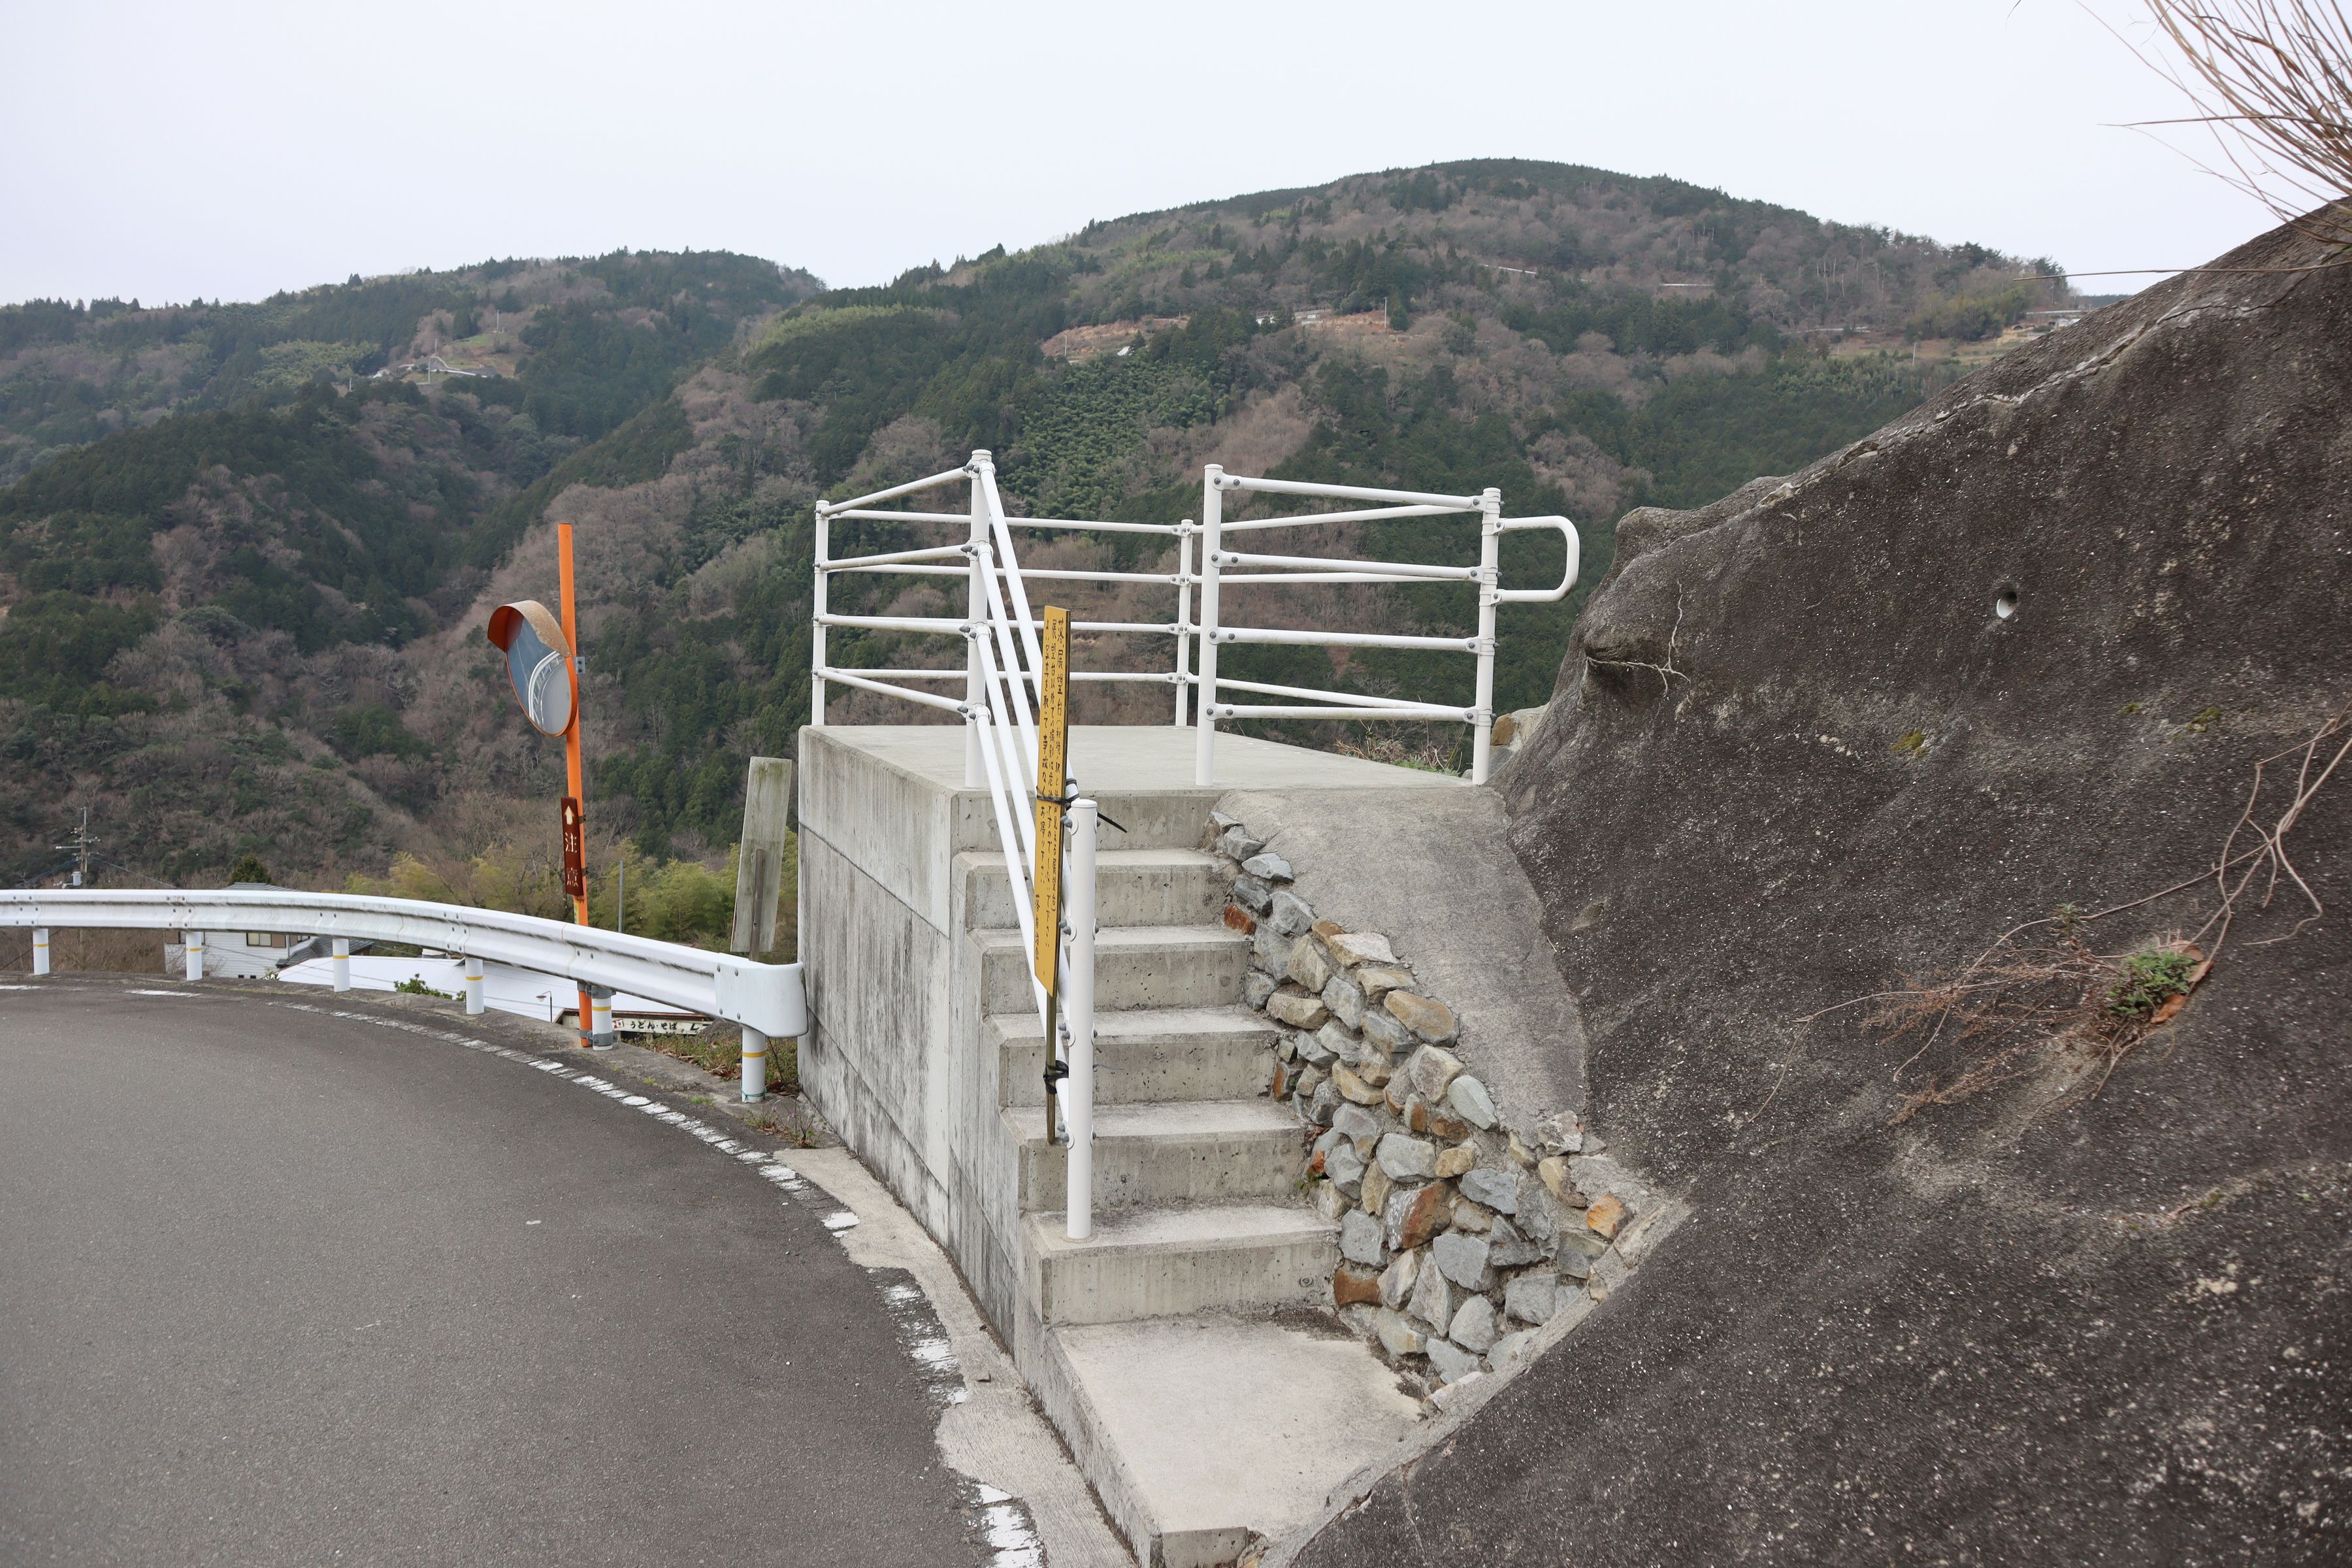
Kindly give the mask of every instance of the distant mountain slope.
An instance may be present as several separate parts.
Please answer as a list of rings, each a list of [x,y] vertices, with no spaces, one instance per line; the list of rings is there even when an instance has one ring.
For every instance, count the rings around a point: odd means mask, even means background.
[[[514,378],[488,401],[528,412],[545,435],[592,439],[608,432],[693,363],[729,345],[739,322],[812,292],[815,279],[762,260],[718,251],[680,255],[622,252],[590,259],[499,261],[447,272],[403,274],[278,294],[260,303],[141,308],[137,300],[37,300],[0,309],[0,484],[16,479],[66,449],[151,423],[174,408],[222,408],[308,384],[340,384],[436,353]]]
[[[2049,266],[1838,224],[1669,181],[1508,161],[1442,165],[1104,222],[1036,250],[917,268],[889,285],[817,293],[808,277],[741,257],[629,255],[352,283],[252,305],[165,311],[41,305],[0,310],[0,442],[26,476],[0,496],[0,714],[10,862],[29,868],[66,800],[127,807],[135,773],[176,778],[187,736],[275,738],[293,766],[342,780],[371,826],[326,832],[263,789],[249,811],[200,814],[142,841],[142,868],[176,878],[273,844],[281,875],[377,867],[394,847],[474,850],[550,784],[551,755],[517,733],[478,646],[481,613],[502,597],[553,592],[549,517],[580,523],[594,820],[656,852],[730,840],[746,753],[788,752],[807,711],[810,502],[950,466],[976,445],[992,448],[1016,506],[1117,519],[1177,520],[1197,506],[1199,466],[1461,490],[1499,485],[1512,513],[1568,512],[1583,529],[1588,584],[1607,569],[1615,518],[1641,501],[1696,504],[1762,472],[1787,471],[1898,414],[1957,375],[1952,333],[1990,334],[2055,293],[2012,280]],[[1252,647],[1228,656],[1234,674],[1467,700],[1466,659]],[[1249,612],[1278,624],[1465,626],[1468,595],[1443,588],[1263,596]],[[1507,710],[1548,693],[1577,602],[1507,612],[1496,700]],[[1332,546],[1466,560],[1470,531],[1442,522],[1364,529]],[[876,665],[945,657],[919,641],[840,636],[837,659]],[[1086,692],[1086,718],[1142,718],[1164,689]],[[1134,536],[1060,544],[1055,560],[1139,565]],[[1506,553],[1515,584],[1557,572],[1558,548],[1527,536]],[[1126,589],[1062,596],[1167,619],[1171,602]],[[435,355],[499,375],[357,377]],[[842,718],[898,721],[908,714],[866,697],[843,700]],[[839,529],[836,553],[896,534]],[[208,800],[221,786],[188,773],[181,796]],[[844,596],[906,590],[866,578]],[[1328,725],[1285,731],[1329,744]]]
[[[408,816],[441,803],[446,760],[398,719],[415,693],[405,648],[463,615],[488,574],[558,489],[573,481],[621,486],[660,475],[688,437],[668,394],[683,374],[815,285],[807,276],[742,256],[619,254],[586,261],[487,266],[324,288],[254,305],[149,311],[37,303],[0,310],[0,428],[19,460],[61,405],[90,413],[97,391],[135,384],[146,402],[98,403],[89,445],[53,445],[0,499],[0,731],[6,734],[0,822],[19,875],[41,859],[62,799],[148,816],[149,831],[123,849],[145,871],[178,878],[253,847],[289,869],[375,866],[417,834]],[[397,374],[399,363],[432,356],[504,371],[497,376]],[[170,361],[171,378],[103,382],[86,371]],[[243,754],[230,789],[205,759],[218,747]],[[273,379],[275,368],[315,362],[302,378]],[[312,352],[332,342],[357,348],[340,357]]]

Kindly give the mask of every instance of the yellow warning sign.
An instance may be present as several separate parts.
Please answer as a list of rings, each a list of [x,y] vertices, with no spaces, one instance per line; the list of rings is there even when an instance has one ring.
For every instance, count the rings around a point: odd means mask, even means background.
[[[1050,995],[1057,994],[1058,947],[1062,884],[1064,795],[1066,787],[1069,616],[1066,608],[1047,606],[1044,608],[1040,648],[1038,734],[1039,759],[1035,808],[1035,865],[1033,879],[1034,898],[1034,973]]]

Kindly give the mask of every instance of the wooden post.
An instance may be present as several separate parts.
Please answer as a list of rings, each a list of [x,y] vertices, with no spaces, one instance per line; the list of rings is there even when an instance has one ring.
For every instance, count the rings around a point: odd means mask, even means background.
[[[730,952],[756,958],[775,947],[782,872],[789,850],[788,838],[794,763],[785,759],[753,757],[748,768]]]

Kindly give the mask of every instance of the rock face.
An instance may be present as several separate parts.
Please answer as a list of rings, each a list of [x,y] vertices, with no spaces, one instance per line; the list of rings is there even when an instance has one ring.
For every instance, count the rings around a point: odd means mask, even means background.
[[[1312,1565],[1504,1562],[2315,1562],[2352,1558],[2352,758],[2311,802],[2286,846],[2326,917],[2287,886],[2262,910],[2258,880],[2210,973],[2176,1018],[2113,1066],[2092,1051],[2026,1053],[2018,1076],[1941,1105],[1910,1098],[1967,1069],[1966,1043],[1889,1035],[1852,1000],[1957,972],[2013,928],[2070,904],[2089,952],[2122,956],[2199,930],[2216,909],[2211,870],[2265,756],[2264,827],[2286,807],[2303,742],[2352,697],[2352,268],[2305,271],[2319,250],[2283,230],[2216,264],[2245,272],[2183,277],[2016,352],[1928,405],[1788,481],[1761,480],[1697,513],[1629,515],[1612,573],[1580,622],[1546,721],[1500,776],[1517,850],[1582,1013],[1592,1123],[1696,1215],[1553,1352],[1298,1552]],[[1534,1322],[1552,1309],[1543,1281],[1510,1289],[1509,1316]]]

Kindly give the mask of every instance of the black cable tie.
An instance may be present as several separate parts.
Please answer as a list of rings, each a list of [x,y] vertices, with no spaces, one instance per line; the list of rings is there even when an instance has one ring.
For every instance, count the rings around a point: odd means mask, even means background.
[[[1062,796],[1047,795],[1041,791],[1036,793],[1035,798],[1039,803],[1054,805],[1066,809],[1077,802],[1082,797],[1075,794]],[[1129,832],[1125,826],[1097,807],[1097,816],[1099,820],[1124,834]]]

